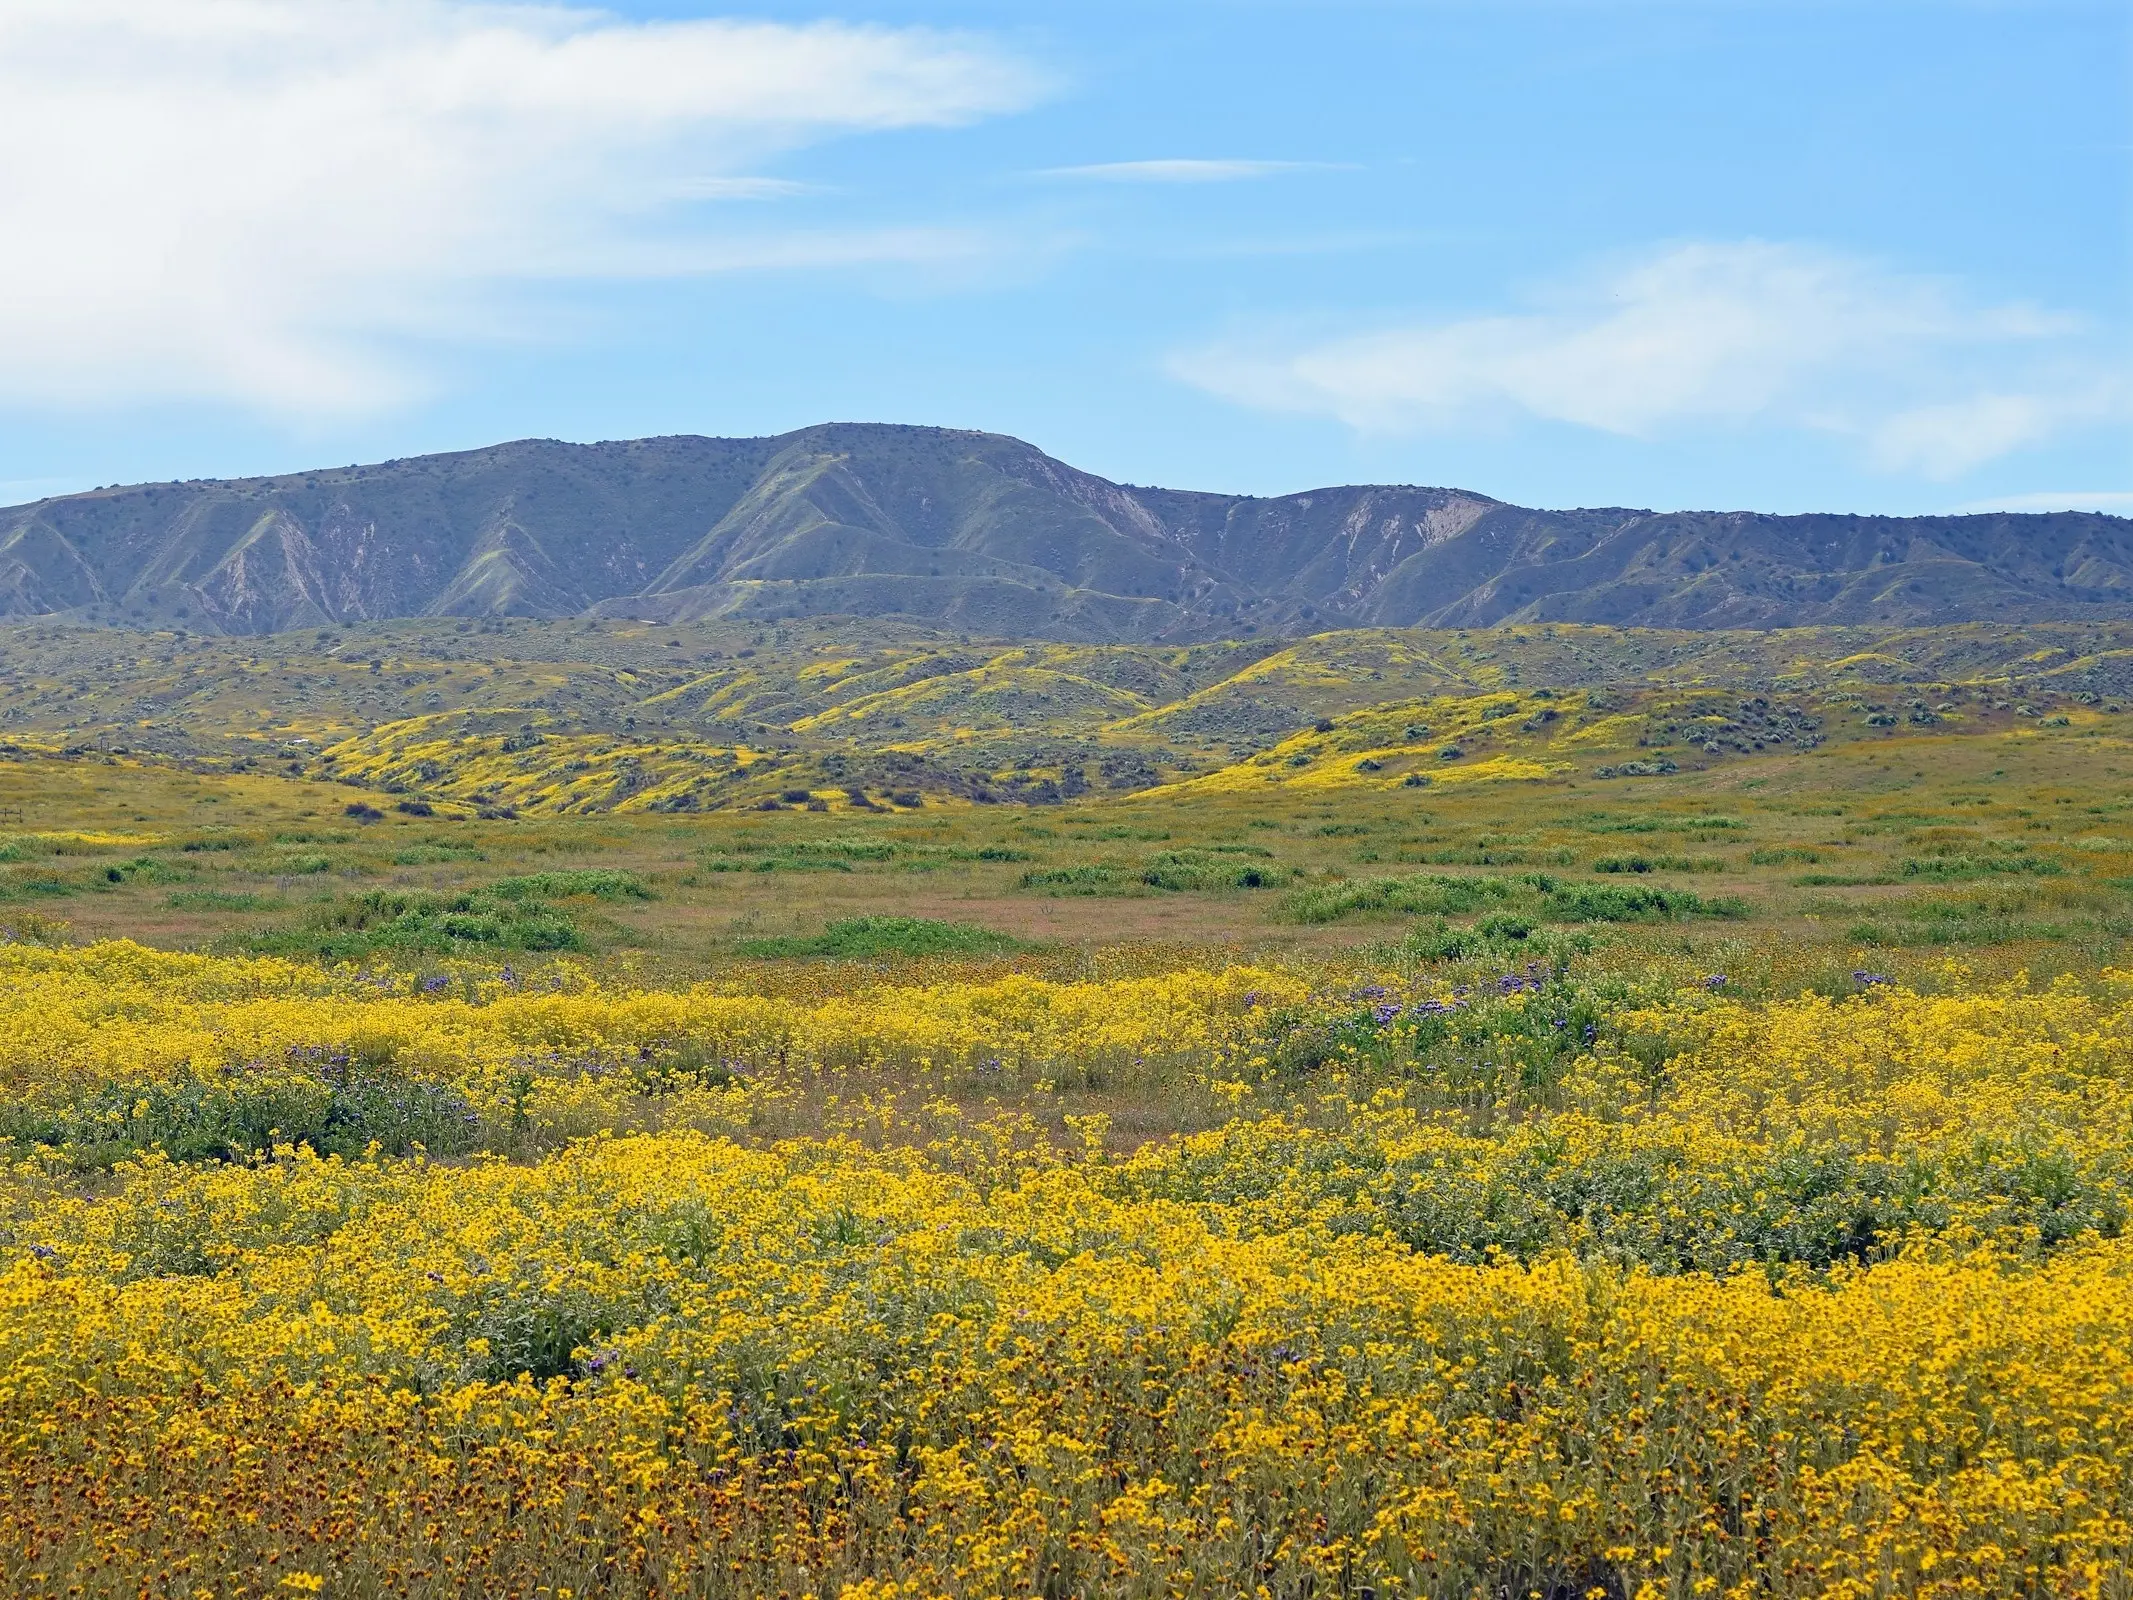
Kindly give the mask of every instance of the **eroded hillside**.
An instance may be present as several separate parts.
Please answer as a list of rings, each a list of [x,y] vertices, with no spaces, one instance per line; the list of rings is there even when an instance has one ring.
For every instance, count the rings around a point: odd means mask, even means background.
[[[758,440],[676,437],[584,445],[533,439],[473,451],[255,479],[115,486],[0,511],[0,616],[55,616],[107,626],[261,636],[326,624],[422,617],[598,617],[663,623],[835,616],[886,619],[986,636],[1093,643],[1289,636],[1355,626],[1453,627],[1551,621],[1698,629],[2100,619],[2133,617],[2133,521],[2094,514],[1911,517],[1527,509],[1454,488],[1343,485],[1272,498],[1128,487],[1073,468],[1012,437],[946,429],[838,424]]]

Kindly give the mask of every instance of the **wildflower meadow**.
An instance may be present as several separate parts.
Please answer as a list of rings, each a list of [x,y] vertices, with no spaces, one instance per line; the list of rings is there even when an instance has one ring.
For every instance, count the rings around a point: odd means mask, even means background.
[[[1038,800],[821,788],[692,813],[387,788],[26,749],[1,762],[0,1066],[0,1594],[101,1600],[1103,1597],[1107,1600],[1878,1600],[2133,1596],[2133,889],[2114,705],[2015,726],[1973,685],[1989,716],[1742,724],[1661,761],[1609,700],[1490,689],[1472,705],[1346,711],[1209,776]],[[1407,782],[1394,759],[1425,719],[1497,754]],[[511,736],[468,760],[562,763],[577,746]]]

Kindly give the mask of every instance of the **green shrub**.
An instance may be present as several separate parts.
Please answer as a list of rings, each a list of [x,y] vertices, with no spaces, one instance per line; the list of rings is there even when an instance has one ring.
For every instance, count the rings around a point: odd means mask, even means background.
[[[1568,922],[1631,922],[1677,920],[1692,916],[1744,916],[1746,907],[1734,899],[1707,900],[1691,891],[1665,889],[1649,886],[1566,884],[1551,890],[1545,898],[1550,919]]]
[[[142,856],[106,869],[106,880],[139,881],[159,885],[184,881],[196,875],[190,867],[164,861],[156,857]],[[111,878],[115,872],[118,879]]]
[[[1711,872],[1723,870],[1724,863],[1717,858],[1684,856],[1668,854],[1652,856],[1633,854],[1626,856],[1603,856],[1593,861],[1593,870],[1607,874],[1644,874],[1656,871],[1689,872]]]
[[[1241,888],[1264,888],[1272,886],[1282,874],[1269,865],[1225,859],[1229,852],[1200,849],[1187,849],[1157,853],[1141,870],[1140,881],[1148,886],[1171,891],[1202,891]]]
[[[243,947],[260,953],[313,957],[329,961],[356,961],[382,953],[419,954],[576,950],[583,947],[583,938],[567,916],[538,902],[500,900],[486,893],[439,894],[414,891],[374,890],[320,907],[300,927],[266,931],[245,937]]]

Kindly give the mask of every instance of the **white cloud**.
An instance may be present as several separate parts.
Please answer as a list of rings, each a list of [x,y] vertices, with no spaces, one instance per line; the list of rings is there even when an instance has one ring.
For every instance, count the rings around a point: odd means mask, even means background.
[[[1637,438],[1658,438],[1704,428],[1775,424],[1852,437],[1882,469],[1948,478],[2074,425],[2124,413],[2125,383],[2073,350],[2078,322],[2022,305],[1975,306],[1942,280],[1891,273],[1845,255],[1794,245],[1751,241],[1676,245],[1571,284],[1523,311],[1383,329],[1286,348],[1228,343],[1180,355],[1171,363],[1177,375],[1219,395],[1258,407],[1329,414],[1367,430],[1441,429],[1536,419]]]
[[[1330,163],[1273,160],[1168,158],[1092,164],[1043,169],[1037,176],[1060,178],[1075,178],[1109,182],[1170,184],[1231,182],[1307,170],[1328,170]]]
[[[2091,511],[2133,517],[2133,491],[2039,491],[1972,502],[1953,508],[1958,513]]]
[[[779,151],[840,133],[955,124],[1027,104],[1040,89],[1032,70],[978,41],[923,30],[709,21],[630,24],[598,11],[474,0],[4,0],[0,10],[0,403],[83,403],[198,396],[311,413],[391,402],[411,381],[402,365],[379,353],[396,335],[452,333],[480,323],[485,294],[502,280],[706,271],[739,265],[917,258],[960,248],[957,238],[907,228],[879,234],[743,235],[688,212],[705,201],[774,198],[792,187],[747,169]]]
[[[1945,480],[2072,428],[2113,418],[2124,411],[2126,387],[2117,380],[2071,376],[2031,392],[1980,392],[1952,401],[1930,403],[1897,412],[1872,426],[1866,434],[1870,460],[1880,469]]]

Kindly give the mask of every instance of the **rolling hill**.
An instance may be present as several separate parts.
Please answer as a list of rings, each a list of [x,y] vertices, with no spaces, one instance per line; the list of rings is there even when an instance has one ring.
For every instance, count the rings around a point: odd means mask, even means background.
[[[877,620],[823,619],[756,624],[730,619],[672,624],[584,619],[405,619],[261,639],[94,628],[52,621],[0,623],[0,762],[64,757],[89,770],[117,761],[330,778],[390,794],[524,810],[708,810],[755,806],[793,791],[1044,804],[1096,789],[1124,792],[1183,782],[1210,789],[1432,787],[1639,768],[1690,773],[1757,751],[1957,732],[2084,739],[2118,723],[2133,695],[2133,623],[2048,623],[1780,630],[1630,630],[1553,622],[1464,630],[1374,629],[1188,645],[992,642]]]
[[[662,623],[856,615],[982,635],[1090,643],[1286,636],[1346,627],[1479,627],[1553,620],[1681,630],[2133,618],[2133,520],[2083,513],[1922,517],[1526,509],[1455,489],[1353,485],[1264,499],[1113,484],[1005,436],[930,428],[836,423],[760,440],[678,437],[583,445],[544,440],[270,478],[118,486],[0,510],[0,615],[253,636],[330,623],[441,616],[604,617]]]

